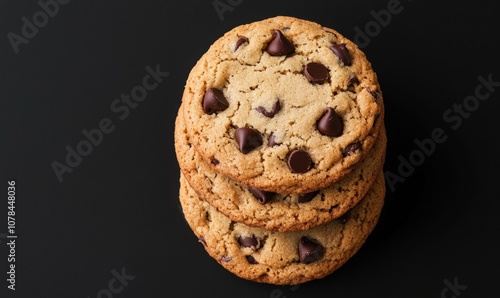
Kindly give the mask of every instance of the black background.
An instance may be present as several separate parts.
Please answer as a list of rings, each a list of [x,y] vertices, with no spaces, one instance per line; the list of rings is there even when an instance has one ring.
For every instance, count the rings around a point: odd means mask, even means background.
[[[447,137],[433,152],[387,195],[385,208],[377,228],[357,255],[331,276],[296,287],[265,285],[240,279],[226,271],[207,255],[183,219],[178,202],[178,169],[173,147],[173,125],[186,77],[197,60],[218,37],[235,26],[278,15],[289,15],[314,21],[337,30],[354,40],[357,26],[362,31],[376,19],[370,12],[387,9],[388,0],[366,1],[232,1],[232,9],[219,16],[211,1],[72,1],[64,5],[16,54],[8,38],[9,31],[21,35],[22,16],[30,20],[40,8],[36,1],[15,1],[1,0],[0,12],[0,236],[7,234],[7,181],[16,180],[16,292],[7,290],[7,239],[0,237],[0,297],[97,297],[100,290],[107,289],[113,270],[135,276],[115,297],[453,297],[452,289],[446,292],[445,279],[463,286],[459,297],[499,297],[500,268],[498,249],[500,184],[499,179],[499,87],[459,124],[442,119],[446,111],[475,93],[479,75],[500,82],[498,5],[496,1],[433,1],[401,0],[401,10],[378,32],[372,32],[369,44],[362,47],[378,74],[384,95],[389,142],[385,170],[398,175],[399,158],[408,159],[418,148],[414,141],[431,138],[433,129],[441,128]],[[109,118],[116,127],[71,173],[65,173],[60,183],[51,166],[54,161],[65,163],[66,145],[74,148],[85,138],[81,131],[95,129],[103,118]],[[148,65],[170,74],[122,121],[110,108],[111,102],[141,83]]]

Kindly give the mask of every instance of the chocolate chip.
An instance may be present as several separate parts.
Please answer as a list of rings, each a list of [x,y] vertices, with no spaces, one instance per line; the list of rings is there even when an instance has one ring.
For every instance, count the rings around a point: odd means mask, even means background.
[[[302,150],[294,150],[289,154],[288,161],[288,165],[292,172],[299,173],[304,173],[308,171],[312,168],[313,163],[308,153]]]
[[[348,85],[350,86],[355,84],[359,84],[360,83],[358,78],[355,76],[353,76],[349,78]]]
[[[355,93],[356,91],[355,89],[358,84],[359,86],[359,82],[360,83],[358,78],[353,74],[352,75],[349,79],[348,82],[347,86],[348,85],[347,91],[349,91]]]
[[[275,114],[279,112],[281,108],[280,101],[278,100],[273,104],[271,112],[266,111],[266,109],[262,106],[258,106],[256,109],[257,111],[261,113],[265,116],[269,118],[273,118],[275,115]]]
[[[248,187],[249,190],[252,194],[259,202],[259,203],[264,204],[268,203],[273,198],[276,193],[272,192],[265,191],[250,187]]]
[[[342,223],[343,224],[345,224],[350,218],[350,212],[347,212],[345,213],[341,216],[338,218],[338,221]]]
[[[278,143],[275,141],[275,137],[273,133],[271,133],[268,139],[268,145],[269,147],[273,147],[281,144],[282,143]]]
[[[272,56],[281,56],[290,54],[294,52],[295,48],[293,44],[284,36],[282,32],[278,30],[274,30],[273,35],[273,39],[269,44],[266,49],[267,52]]]
[[[305,264],[308,264],[318,260],[322,258],[324,254],[324,248],[318,243],[314,240],[308,238],[304,236],[300,239],[298,247],[298,250],[300,261]]]
[[[221,162],[220,161],[214,157],[213,157],[211,161],[212,164],[217,165]]]
[[[207,244],[204,237],[202,236],[200,236],[198,240],[198,242],[199,242],[206,246]]]
[[[259,247],[259,240],[255,236],[247,237],[240,236],[239,238],[238,236],[238,242],[242,247],[249,248],[247,247],[254,249],[252,250],[257,250]]]
[[[350,55],[348,50],[346,46],[347,45],[343,43],[341,44],[333,44],[330,48],[334,53],[342,62],[344,65],[345,66],[349,66],[352,64]]]
[[[245,256],[247,260],[250,264],[258,264],[258,263],[253,256],[249,255]]]
[[[235,45],[234,52],[236,52],[241,45],[245,43],[248,43],[249,42],[248,38],[241,36],[243,37],[240,37],[237,41]]]
[[[343,152],[343,155],[344,157],[352,155],[356,153],[356,151],[358,151],[362,149],[362,146],[360,142],[358,141],[355,142],[350,144],[346,146],[346,147]]]
[[[224,262],[230,262],[232,259],[232,257],[228,256],[223,256],[222,258],[221,256],[221,261]]]
[[[303,72],[305,76],[309,81],[310,82],[314,84],[322,84],[326,82],[328,80],[329,76],[329,70],[323,64],[315,62],[311,62],[306,65]]]
[[[317,127],[318,131],[324,135],[332,137],[337,137],[341,135],[343,130],[343,123],[342,119],[336,113],[333,108],[328,107],[317,123]]]
[[[235,139],[239,146],[239,150],[244,154],[246,154],[250,152],[263,144],[262,136],[257,130],[250,128],[245,127],[236,129],[235,134]]]
[[[228,108],[229,104],[223,94],[221,90],[213,88],[208,88],[210,89],[207,89],[203,99],[203,104],[202,102],[203,109],[206,114],[210,115],[216,112],[223,111]]]
[[[319,191],[320,190],[312,192],[303,194],[299,194],[298,198],[298,202],[301,203],[305,203],[309,202],[315,197],[319,194]]]

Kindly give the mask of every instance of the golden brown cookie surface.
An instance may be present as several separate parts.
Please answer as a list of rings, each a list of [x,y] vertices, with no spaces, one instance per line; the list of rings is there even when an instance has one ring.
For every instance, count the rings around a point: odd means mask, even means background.
[[[305,231],[289,232],[273,232],[257,228],[253,228],[230,220],[198,197],[196,193],[189,187],[183,176],[181,178],[180,199],[183,211],[188,223],[210,256],[231,272],[243,278],[255,281],[282,285],[303,283],[315,279],[321,278],[331,273],[345,263],[357,252],[377,223],[384,202],[385,190],[385,184],[382,171],[370,190],[360,203],[341,218]]]
[[[284,232],[289,231],[305,230],[337,218],[358,203],[368,191],[382,168],[385,157],[386,140],[385,131],[383,127],[373,148],[362,160],[355,165],[353,170],[340,180],[323,189],[303,194],[282,194],[260,191],[238,183],[217,172],[205,162],[191,144],[187,129],[182,118],[181,111],[176,121],[175,142],[176,150],[181,170],[191,187],[206,201],[232,220],[260,228]]]
[[[211,164],[214,169],[238,182],[263,190],[284,193],[303,193],[326,187],[344,176],[356,162],[369,152],[376,139],[383,121],[383,102],[376,76],[364,54],[351,42],[334,30],[322,27],[315,23],[288,17],[277,17],[234,28],[214,43],[193,69],[188,79],[183,97],[183,113],[191,138],[191,142],[206,163]]]

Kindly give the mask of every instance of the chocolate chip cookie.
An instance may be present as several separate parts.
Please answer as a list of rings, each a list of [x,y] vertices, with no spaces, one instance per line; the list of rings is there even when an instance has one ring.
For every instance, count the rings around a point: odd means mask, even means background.
[[[191,142],[204,161],[218,172],[238,182],[263,191],[282,193],[306,193],[329,186],[353,169],[353,165],[369,152],[376,140],[383,123],[383,101],[376,75],[366,57],[356,45],[334,30],[323,27],[315,23],[290,17],[276,17],[235,28],[216,41],[192,69],[186,84],[183,96],[183,115],[190,134]]]
[[[194,190],[190,188],[183,176],[181,175],[180,199],[185,216],[190,226],[210,256],[231,272],[243,278],[255,281],[274,284],[297,284],[324,277],[340,267],[357,252],[373,229],[377,222],[384,202],[385,188],[383,173],[380,172],[373,186],[359,204],[340,218],[323,225],[304,231],[282,233],[253,228],[231,220],[214,209],[211,205],[200,199]]]
[[[188,130],[183,120],[183,112],[179,111],[175,128],[175,147],[181,170],[192,188],[206,201],[230,219],[247,225],[280,232],[306,230],[339,217],[361,200],[371,186],[382,168],[385,157],[386,140],[385,131],[383,127],[374,146],[362,160],[356,164],[354,169],[346,176],[326,188],[302,194],[282,194],[260,190],[240,184],[217,172],[204,161],[192,145]]]

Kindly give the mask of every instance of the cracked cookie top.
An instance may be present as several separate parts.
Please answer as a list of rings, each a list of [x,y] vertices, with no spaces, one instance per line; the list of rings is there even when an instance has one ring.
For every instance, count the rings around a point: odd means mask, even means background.
[[[189,75],[183,97],[183,112],[193,145],[204,160],[218,171],[241,183],[266,191],[285,193],[302,193],[323,188],[336,181],[350,171],[350,167],[371,149],[379,131],[383,117],[383,102],[376,76],[365,56],[356,45],[335,31],[311,22],[289,17],[276,17],[235,28],[214,43],[198,62]]]

